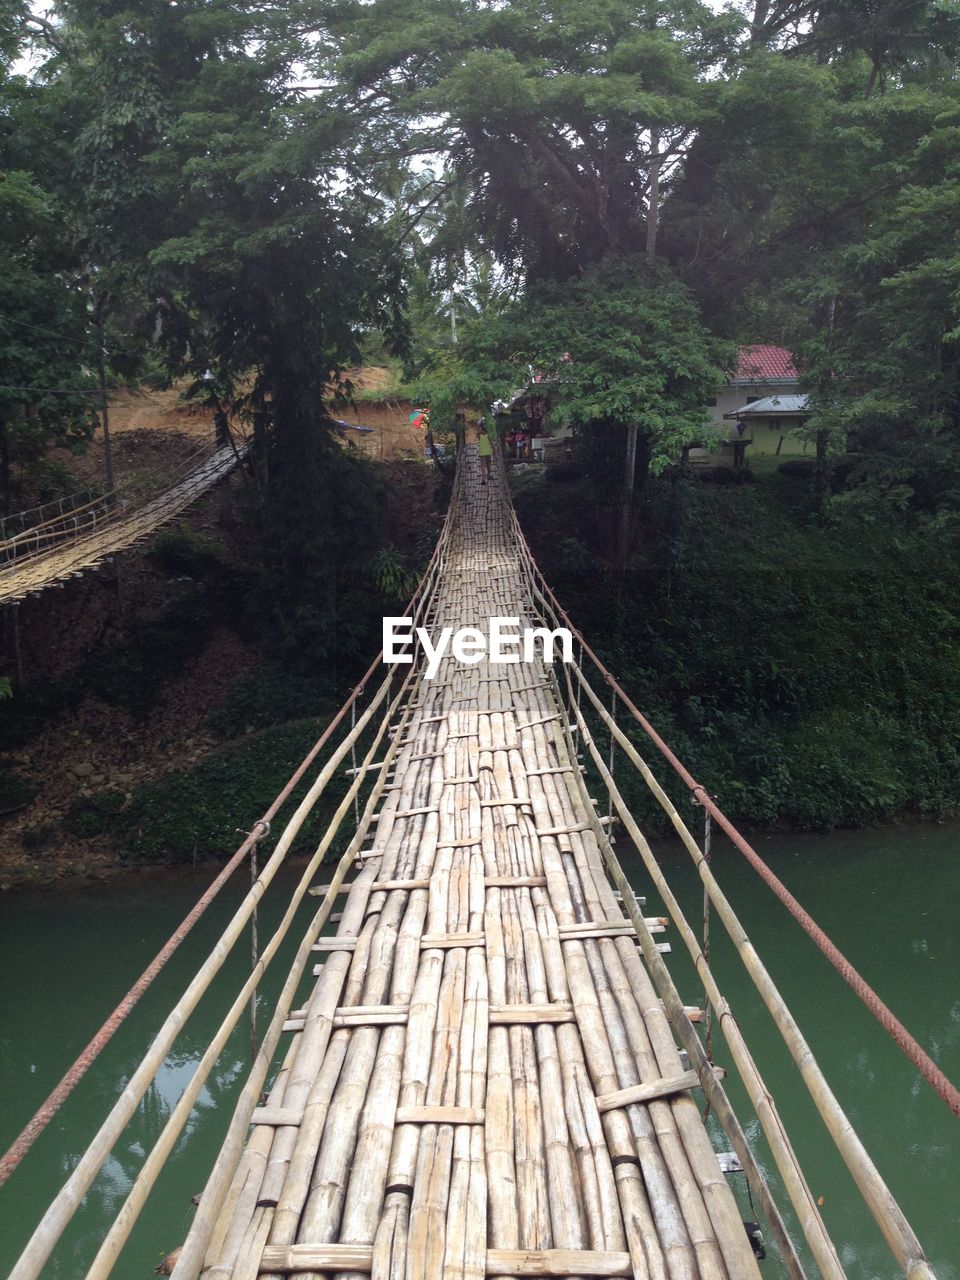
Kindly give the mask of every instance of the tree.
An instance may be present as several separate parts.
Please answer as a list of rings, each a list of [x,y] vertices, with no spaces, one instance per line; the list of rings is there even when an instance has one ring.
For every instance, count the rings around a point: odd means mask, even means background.
[[[888,512],[895,509],[955,523],[960,515],[960,258],[955,237],[960,213],[960,150],[955,123],[960,117],[960,100],[954,92],[952,107],[941,112],[918,142],[907,168],[910,179],[878,209],[870,224],[810,274],[801,302],[807,311],[827,305],[826,295],[836,299],[829,340],[815,333],[802,335],[799,347],[814,389],[810,430],[850,444],[843,499]]]
[[[467,331],[462,346],[461,377],[474,388],[474,395],[492,398],[527,382],[529,365],[540,371],[554,401],[553,419],[590,432],[611,432],[623,437],[624,462],[620,498],[616,557],[621,573],[626,566],[635,498],[649,472],[657,473],[679,460],[684,447],[701,436],[706,419],[703,406],[722,380],[721,368],[730,362],[730,349],[708,337],[689,293],[662,262],[639,256],[594,268],[575,281],[538,285],[513,307]]]
[[[69,272],[69,256],[56,203],[36,183],[27,171],[3,167],[0,177],[0,256],[5,264],[0,276],[0,505],[5,516],[11,512],[18,470],[28,469],[40,461],[51,444],[80,449],[92,433],[95,423],[90,395],[95,386],[82,367],[83,339],[74,336],[83,332],[83,298]],[[0,136],[0,166],[8,150]]]
[[[71,287],[84,302],[80,336],[101,390],[118,375],[161,355],[167,377],[200,381],[209,367],[229,407],[252,422],[255,460],[262,481],[266,578],[282,618],[289,624],[303,595],[329,600],[340,568],[354,563],[343,551],[329,555],[334,520],[338,531],[350,526],[339,506],[325,499],[327,471],[338,473],[357,510],[365,510],[360,470],[339,467],[339,447],[330,439],[324,399],[358,358],[365,336],[376,328],[399,349],[403,344],[402,290],[394,230],[378,226],[380,207],[359,171],[356,122],[294,85],[307,52],[301,14],[250,0],[107,0],[60,0],[44,29],[48,53],[36,91],[47,106],[49,131],[67,148],[66,164],[51,167],[72,258]]]
[[[335,42],[324,66],[327,74],[337,76],[344,108],[367,113],[373,128],[407,118],[406,132],[396,125],[397,146],[441,149],[471,189],[470,206],[477,235],[507,269],[523,269],[533,279],[563,278],[592,263],[656,247],[660,197],[696,133],[704,75],[727,51],[738,21],[691,0],[670,7],[613,0],[597,12],[572,3],[553,6],[547,19],[535,0],[504,6],[466,4],[459,0],[415,0],[367,5],[345,0],[326,9]]]

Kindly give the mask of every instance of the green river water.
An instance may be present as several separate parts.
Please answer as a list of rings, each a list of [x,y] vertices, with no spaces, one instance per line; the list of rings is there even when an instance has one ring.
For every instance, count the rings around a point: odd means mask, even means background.
[[[0,901],[0,1082],[0,1146],[6,1147],[203,889],[205,876],[142,875],[108,886],[18,894]],[[939,1280],[960,1280],[960,1147],[958,1125],[735,851],[717,841],[714,854],[718,875],[790,1005],[840,1099],[927,1250]],[[758,846],[779,874],[953,1079],[960,1079],[960,824],[762,839]],[[47,1204],[70,1170],[243,892],[239,883],[211,909],[0,1194],[0,1275],[6,1275]],[[893,1277],[899,1273],[828,1140],[767,1015],[715,920],[713,954],[718,976],[778,1103],[851,1280]],[[57,1280],[79,1280],[154,1135],[158,1133],[242,976],[247,944],[184,1030],[136,1120],[112,1154],[44,1274]],[[148,1278],[161,1257],[181,1241],[224,1128],[247,1061],[249,1034],[245,1024],[234,1036],[114,1274],[120,1280]],[[700,884],[681,849],[657,849],[692,920],[699,920]],[[691,971],[674,936],[669,968],[686,1003],[700,1002]],[[751,1138],[760,1132],[731,1071],[728,1088]],[[275,904],[261,907],[261,939],[282,912],[281,899],[294,881],[285,875]],[[652,915],[660,907],[637,862],[627,866]],[[741,1175],[730,1175],[747,1218],[751,1216]],[[763,1275],[783,1275],[774,1251],[768,1248]],[[279,982],[276,975],[263,990],[261,1021]],[[724,1064],[724,1046],[717,1042],[714,1057]],[[285,970],[289,947],[273,968]],[[764,1168],[772,1164],[759,1143]]]

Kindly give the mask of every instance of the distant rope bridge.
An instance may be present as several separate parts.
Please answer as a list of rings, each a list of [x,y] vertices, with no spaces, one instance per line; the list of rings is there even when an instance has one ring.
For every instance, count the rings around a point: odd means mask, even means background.
[[[845,1270],[770,1090],[711,967],[706,943],[689,922],[620,789],[641,779],[668,816],[702,881],[706,911],[714,911],[768,1011],[825,1128],[907,1280],[934,1280],[922,1247],[828,1084],[807,1042],[713,873],[707,853],[711,821],[724,829],[955,1114],[960,1094],[790,895],[655,733],[560,609],[522,537],[501,473],[482,485],[475,451],[468,447],[460,459],[450,512],[429,567],[405,613],[426,630],[487,626],[493,617],[548,631],[567,625],[580,649],[573,663],[461,661],[447,654],[428,679],[423,643],[407,641],[408,663],[381,667],[380,654],[273,806],[1,1161],[0,1182],[9,1175],[229,875],[268,841],[273,847],[246,896],[181,996],[19,1257],[9,1280],[35,1280],[163,1067],[181,1030],[257,917],[258,908],[311,814],[323,829],[292,891],[282,888],[281,919],[226,1006],[222,1021],[184,1084],[87,1271],[87,1280],[110,1276],[213,1071],[257,995],[262,977],[283,944],[299,939],[184,1243],[169,1259],[175,1280],[251,1280],[276,1274],[384,1280],[481,1280],[488,1276],[632,1277],[636,1280],[757,1280],[760,1270],[725,1172],[742,1171],[791,1280],[805,1280],[808,1255],[824,1280],[844,1280]],[[701,846],[641,755],[634,739],[647,740],[662,753],[708,818]],[[755,1114],[741,1123],[696,1024],[713,1018]],[[617,823],[631,838],[667,916],[647,916],[612,847]],[[659,936],[672,922],[702,985],[703,1009],[682,1003]],[[760,1125],[783,1188],[774,1190],[747,1135]],[[731,1149],[717,1156],[693,1092],[701,1090]],[[313,776],[279,837],[269,825],[295,786]],[[335,842],[344,850],[323,886],[312,882]],[[349,779],[332,800],[327,789],[338,774]],[[590,790],[606,793],[606,816]],[[311,893],[319,905],[302,917]]]
[[[137,487],[93,498],[77,506],[48,505],[37,512],[37,521],[11,533],[0,543],[0,604],[12,604],[97,568],[114,555],[128,550],[155,533],[232,472],[247,450],[247,445],[225,445],[196,461],[196,454],[178,477],[161,492],[151,497]]]

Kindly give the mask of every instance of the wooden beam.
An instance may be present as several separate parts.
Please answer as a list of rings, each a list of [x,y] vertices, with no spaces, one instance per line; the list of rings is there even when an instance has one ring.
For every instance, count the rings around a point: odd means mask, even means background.
[[[272,1107],[266,1106],[254,1110],[251,1119],[251,1126],[261,1125],[272,1127],[298,1127],[302,1120],[303,1111],[294,1108]]]
[[[515,1250],[495,1249],[486,1251],[485,1273],[494,1276],[565,1277],[585,1276],[598,1277],[629,1277],[633,1275],[629,1253],[623,1252],[558,1249],[542,1250]],[[260,1274],[276,1274],[318,1271],[323,1272],[354,1272],[370,1274],[373,1263],[373,1247],[368,1245],[310,1244],[268,1245],[264,1247],[259,1264]]]
[[[696,1071],[688,1071],[678,1075],[596,1096],[597,1109],[602,1113],[635,1104],[646,1103],[700,1086]]]
[[[547,883],[546,876],[516,876],[505,875],[485,877],[484,888],[522,888],[545,887]]]
[[[486,937],[483,931],[472,932],[425,935],[421,937],[421,949],[485,946],[486,942]]]
[[[424,1124],[428,1123],[480,1125],[484,1123],[484,1109],[478,1108],[434,1105],[436,1106],[416,1106],[398,1107],[395,1116],[395,1124]]]
[[[543,1023],[562,1023],[576,1021],[572,1005],[568,1003],[540,1004],[520,1004],[497,1006],[490,1006],[488,1018],[490,1025],[533,1025]]]
[[[486,1261],[486,1275],[508,1276],[561,1277],[585,1276],[594,1277],[630,1277],[634,1275],[629,1254],[624,1252],[560,1249],[538,1250],[497,1250],[487,1250]]]

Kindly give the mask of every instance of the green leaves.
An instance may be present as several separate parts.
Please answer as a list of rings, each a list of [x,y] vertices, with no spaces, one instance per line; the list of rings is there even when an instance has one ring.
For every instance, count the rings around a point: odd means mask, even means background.
[[[528,365],[541,372],[546,390],[554,404],[552,420],[580,426],[637,425],[648,444],[652,469],[657,470],[677,459],[683,446],[703,431],[704,419],[702,407],[721,381],[720,369],[730,353],[702,330],[694,303],[663,262],[639,257],[596,268],[573,282],[537,286],[517,305],[465,332],[462,348],[463,372],[475,379],[475,403],[505,395],[528,382]]]

